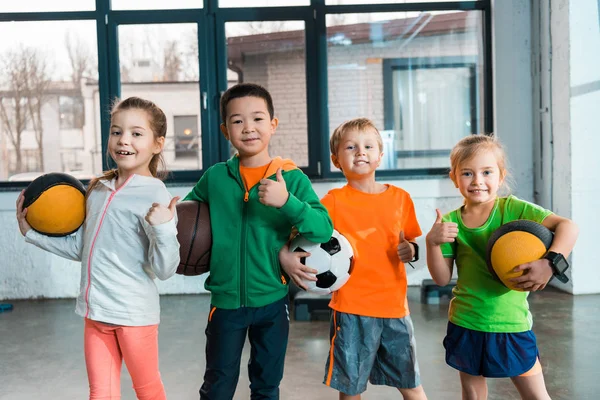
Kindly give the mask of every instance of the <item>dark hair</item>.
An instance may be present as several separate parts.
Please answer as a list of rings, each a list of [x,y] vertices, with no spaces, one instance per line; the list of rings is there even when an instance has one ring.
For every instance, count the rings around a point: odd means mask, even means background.
[[[145,111],[148,116],[148,123],[154,135],[155,140],[161,137],[165,138],[167,131],[167,120],[163,111],[153,102],[137,97],[130,97],[124,100],[115,99],[111,112],[111,119],[119,112],[129,110],[140,110]],[[163,178],[165,167],[164,159],[161,152],[153,156],[150,162],[149,167],[151,173],[153,177]],[[101,179],[111,180],[118,176],[118,172],[115,168],[104,172],[102,176],[91,180],[86,193],[86,197],[95,188]]]
[[[227,115],[227,106],[233,99],[245,97],[255,97],[263,99],[266,103],[271,121],[274,117],[274,108],[272,98],[268,90],[258,84],[248,83],[242,83],[233,86],[230,88],[221,96],[220,103],[221,118],[223,123],[226,123]]]

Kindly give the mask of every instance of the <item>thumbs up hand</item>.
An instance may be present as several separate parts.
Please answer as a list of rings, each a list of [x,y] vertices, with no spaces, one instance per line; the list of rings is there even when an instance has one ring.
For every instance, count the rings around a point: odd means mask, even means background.
[[[145,220],[151,225],[159,225],[167,222],[171,220],[174,216],[176,212],[176,204],[180,197],[179,196],[172,198],[168,206],[163,205],[158,203],[153,203],[145,217]]]
[[[276,173],[276,181],[268,179],[261,179],[258,191],[259,201],[265,205],[280,208],[287,202],[289,195],[285,181],[282,175],[282,170],[280,167]]]
[[[440,210],[436,208],[436,219],[430,231],[427,235],[426,238],[427,243],[434,246],[438,246],[444,243],[454,242],[458,234],[458,224],[451,222],[442,222],[442,214]]]
[[[404,234],[403,230],[400,230],[399,239],[399,243],[397,248],[397,252],[400,260],[404,263],[411,261],[414,257],[414,248],[412,244],[406,240]]]

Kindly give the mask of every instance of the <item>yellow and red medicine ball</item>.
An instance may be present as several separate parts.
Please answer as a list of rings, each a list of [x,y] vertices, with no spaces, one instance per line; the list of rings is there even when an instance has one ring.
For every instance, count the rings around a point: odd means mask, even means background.
[[[26,219],[33,229],[48,236],[64,236],[73,233],[82,225],[85,218],[85,188],[79,180],[65,173],[49,173],[36,178],[27,188],[24,193],[24,202],[23,207],[28,209]]]
[[[553,234],[549,229],[542,225],[533,221],[527,220],[516,220],[503,225],[492,234],[488,242],[487,249],[487,263],[490,273],[497,279],[510,289],[515,290],[522,291],[522,289],[514,288],[514,284],[509,280],[522,275],[522,272],[511,272],[516,266],[540,259],[546,254],[553,240]]]

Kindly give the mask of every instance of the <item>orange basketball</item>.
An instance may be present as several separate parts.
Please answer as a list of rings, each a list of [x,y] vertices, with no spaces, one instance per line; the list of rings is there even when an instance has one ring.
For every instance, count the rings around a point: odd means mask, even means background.
[[[487,263],[490,273],[507,287],[513,290],[517,290],[522,291],[522,289],[514,288],[510,279],[522,275],[522,271],[517,273],[511,271],[517,266],[540,259],[546,254],[553,240],[553,234],[549,229],[538,223],[528,220],[516,220],[503,225],[494,232],[488,241],[487,254]]]
[[[49,173],[36,178],[25,190],[23,207],[28,209],[26,219],[33,229],[48,236],[64,236],[73,233],[82,225],[85,218],[85,188],[79,180],[65,173]]]

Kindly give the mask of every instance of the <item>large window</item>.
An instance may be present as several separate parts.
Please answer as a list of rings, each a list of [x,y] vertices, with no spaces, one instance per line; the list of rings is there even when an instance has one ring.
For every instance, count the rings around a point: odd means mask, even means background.
[[[448,164],[448,156],[453,144],[465,135],[482,132],[483,110],[483,44],[481,13],[477,11],[464,12],[439,11],[430,13],[420,12],[353,14],[352,13],[327,15],[329,121],[329,134],[343,121],[359,116],[370,117],[382,132],[384,143],[384,159],[380,168],[390,170],[446,168]]]
[[[19,12],[45,12],[68,11],[77,11],[94,10],[95,6],[95,0],[54,0],[50,1],[30,0],[23,0],[19,1],[0,1],[0,13]]]
[[[228,70],[238,78],[229,82],[229,85],[244,82],[250,82],[262,85],[271,93],[275,110],[275,115],[279,120],[279,126],[275,135],[271,138],[270,153],[293,159],[298,166],[306,167],[309,163],[308,156],[308,136],[306,94],[305,45],[304,21],[253,21],[251,22],[228,22],[225,26],[227,44]]]
[[[384,126],[390,146],[384,165],[385,169],[444,167],[447,163],[450,150],[462,137],[480,132],[479,124],[481,110],[478,97],[477,60],[468,63],[466,58],[460,58],[453,62],[452,58],[422,59],[393,59],[384,61]]]
[[[199,77],[198,32],[197,25],[188,23],[174,24],[122,25],[118,26],[119,42],[119,59],[121,98],[136,96],[153,101],[162,109],[167,118],[167,132],[163,153],[166,166],[170,171],[201,170],[203,165],[202,148],[200,109],[201,96],[199,85]],[[177,131],[181,122],[176,115],[194,115],[193,121],[187,120],[185,130],[186,153],[184,157],[182,152],[181,133]]]
[[[453,144],[465,135],[490,132],[492,119],[490,1],[404,0],[395,1],[333,0],[154,0],[58,0],[50,2],[27,0],[0,4],[0,36],[11,40],[0,41],[0,187],[19,187],[42,173],[64,171],[86,180],[113,166],[106,153],[111,107],[116,99],[137,96],[152,100],[166,113],[168,126],[164,154],[171,181],[194,182],[208,166],[230,157],[235,151],[220,133],[219,98],[228,87],[244,81],[264,85],[272,94],[280,128],[271,140],[270,154],[292,159],[313,179],[341,178],[340,172],[330,164],[328,140],[333,131],[343,121],[357,117],[370,117],[383,134],[385,159],[380,174],[384,176],[443,175],[448,167],[448,153]]]
[[[146,0],[111,0],[111,5],[113,10],[136,10],[159,9],[184,9],[203,8],[203,0],[154,0],[150,1]]]
[[[98,79],[96,29],[94,21],[21,21],[17,22],[0,22],[0,37],[12,39],[0,41],[0,181],[28,181],[44,173],[54,171],[68,172],[86,180],[102,170],[102,160],[93,156],[100,151],[101,132],[88,131],[85,122],[85,106],[90,104],[98,87]]]

